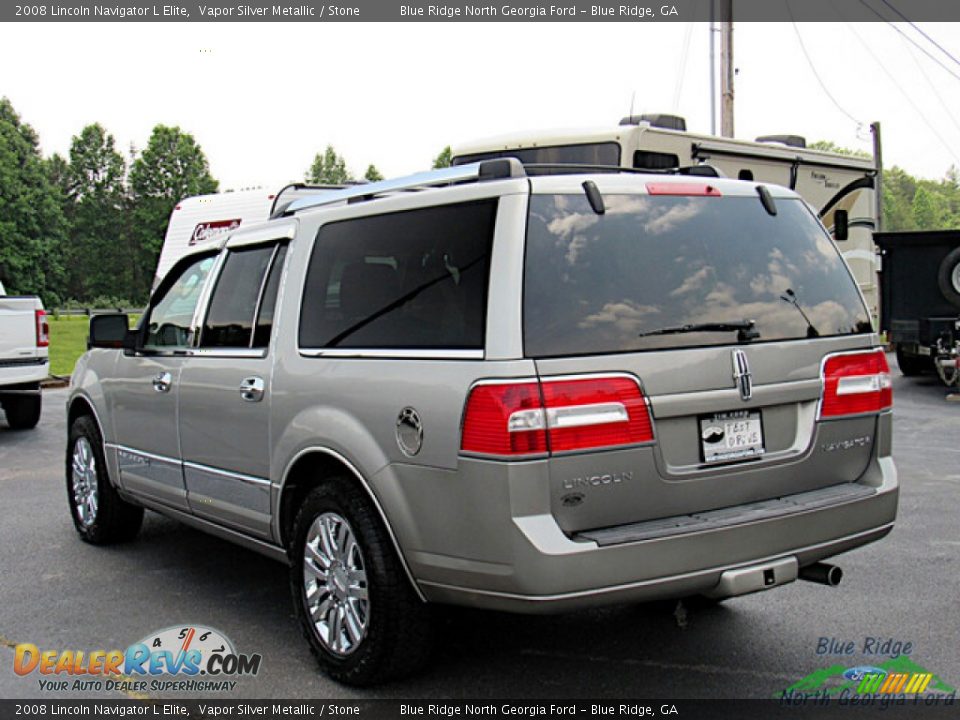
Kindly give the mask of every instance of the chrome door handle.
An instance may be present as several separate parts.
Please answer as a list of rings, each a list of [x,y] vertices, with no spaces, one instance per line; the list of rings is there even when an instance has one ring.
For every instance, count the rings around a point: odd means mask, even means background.
[[[257,376],[253,376],[244,379],[241,383],[239,389],[240,395],[243,400],[249,402],[258,402],[262,400],[264,393],[265,384],[263,379]]]
[[[152,383],[154,390],[158,393],[166,393],[171,389],[172,383],[172,375],[168,372],[162,372],[152,379]]]

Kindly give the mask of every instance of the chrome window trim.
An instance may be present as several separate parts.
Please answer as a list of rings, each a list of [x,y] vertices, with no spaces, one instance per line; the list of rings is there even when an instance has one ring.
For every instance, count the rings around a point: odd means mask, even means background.
[[[485,356],[483,349],[456,350],[450,349],[390,349],[386,348],[368,349],[328,348],[302,348],[298,346],[297,349],[299,354],[304,357],[361,358],[425,359],[483,360]]]
[[[187,353],[187,357],[212,357],[235,358],[250,358],[261,359],[267,357],[267,348],[225,348],[197,348]]]

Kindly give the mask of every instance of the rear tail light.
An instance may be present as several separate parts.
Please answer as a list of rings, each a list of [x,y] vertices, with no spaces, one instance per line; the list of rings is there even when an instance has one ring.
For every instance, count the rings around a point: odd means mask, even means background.
[[[641,444],[653,441],[652,425],[646,402],[636,379],[624,376],[601,376],[559,380],[531,381],[507,384],[481,384],[474,387],[468,399],[464,416],[461,447],[464,452],[502,456],[538,455]]]
[[[821,418],[831,418],[878,412],[892,407],[892,385],[888,363],[882,350],[828,356],[823,366],[822,377],[824,387],[820,413]]]
[[[547,452],[546,433],[539,386],[536,381],[519,383],[483,384],[474,387],[468,399],[463,421],[461,447],[465,451],[489,455],[524,455],[541,454]]]
[[[35,310],[36,334],[36,347],[49,347],[49,324],[44,310]]]

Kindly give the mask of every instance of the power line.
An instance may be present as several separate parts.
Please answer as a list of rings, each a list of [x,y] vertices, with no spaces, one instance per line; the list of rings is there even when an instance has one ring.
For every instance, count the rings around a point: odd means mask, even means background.
[[[829,90],[818,72],[807,50],[800,33],[797,24],[794,20],[789,0],[785,0],[787,11],[791,18],[791,22],[802,51],[813,74],[823,91],[837,109],[848,118],[857,125],[858,130],[864,124],[842,107]]]
[[[960,164],[960,160],[954,152],[953,149],[945,140],[930,122],[925,113],[922,112],[910,96],[871,48],[856,31],[850,23],[845,22],[845,24],[887,76],[935,137],[936,137],[951,156]]]
[[[960,132],[960,124],[936,88],[935,84],[933,83],[914,53],[905,42],[904,47],[908,52],[929,86],[931,91],[937,99],[942,107],[944,112],[948,117],[956,129]]]
[[[958,65],[960,65],[960,61],[931,37],[928,34],[896,8],[892,3],[887,0],[880,0],[886,5],[895,13],[912,27],[937,48],[945,55]]]
[[[673,104],[673,108],[675,112],[679,110],[679,103],[685,78],[686,68],[689,54],[692,32],[694,23],[690,22],[686,27],[680,66],[674,93]]]
[[[886,18],[864,0],[859,0],[860,3],[911,43],[948,73],[956,79],[960,81],[960,76],[955,72],[944,64],[940,59],[936,57],[900,29],[897,25]]]

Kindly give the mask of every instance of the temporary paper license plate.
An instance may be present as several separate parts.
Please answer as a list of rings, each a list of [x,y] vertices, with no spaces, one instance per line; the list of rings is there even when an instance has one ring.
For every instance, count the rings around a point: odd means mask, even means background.
[[[703,460],[707,463],[727,461],[757,456],[764,453],[762,424],[760,412],[736,411],[737,412],[720,413],[700,418],[700,434]]]

